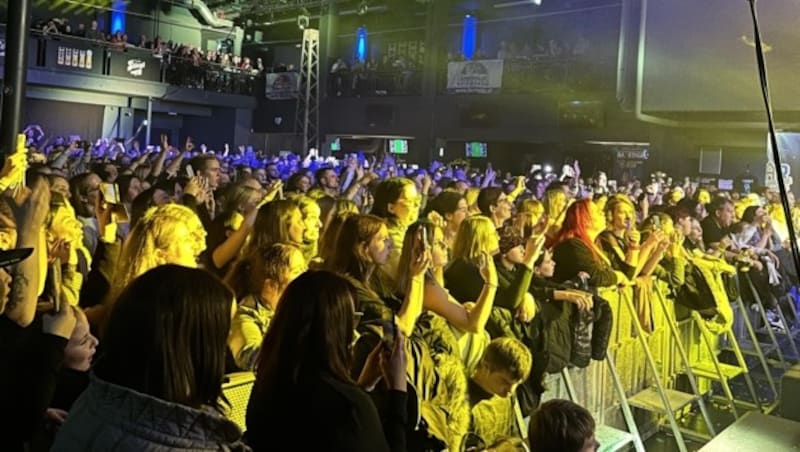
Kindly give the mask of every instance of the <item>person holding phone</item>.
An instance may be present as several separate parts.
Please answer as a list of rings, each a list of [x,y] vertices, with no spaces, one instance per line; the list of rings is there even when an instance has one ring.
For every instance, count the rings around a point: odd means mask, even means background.
[[[254,451],[305,449],[311,450],[384,451],[406,451],[406,431],[409,427],[406,412],[406,343],[404,334],[398,329],[391,344],[381,341],[370,353],[357,378],[351,377],[352,356],[351,351],[357,321],[355,307],[358,298],[357,289],[347,279],[332,272],[322,270],[307,272],[288,285],[262,344],[256,378],[247,408],[247,441]],[[365,390],[372,390],[379,385],[387,391],[387,404],[380,413]],[[298,436],[296,432],[299,425],[312,426],[311,434]]]
[[[650,235],[644,242],[640,244],[641,236],[636,224],[636,212],[633,204],[625,195],[617,195],[611,197],[606,204],[605,209],[607,228],[598,237],[598,243],[609,258],[614,269],[623,273],[630,279],[634,278],[638,275],[656,247],[663,237],[660,231]]]

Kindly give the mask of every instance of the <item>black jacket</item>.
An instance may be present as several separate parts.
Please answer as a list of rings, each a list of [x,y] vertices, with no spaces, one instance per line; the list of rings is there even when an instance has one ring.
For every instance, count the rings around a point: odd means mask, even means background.
[[[247,425],[246,442],[256,451],[322,450],[334,452],[358,452],[405,451],[406,411],[406,393],[397,391],[389,391],[389,403],[382,420],[369,395],[355,385],[342,382],[325,373],[297,385],[279,388],[261,388],[256,384],[249,400],[246,419]]]

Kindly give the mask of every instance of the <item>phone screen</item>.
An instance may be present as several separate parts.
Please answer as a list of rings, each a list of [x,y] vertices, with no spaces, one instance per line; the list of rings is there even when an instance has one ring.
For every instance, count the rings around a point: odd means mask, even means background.
[[[383,335],[382,339],[386,346],[393,349],[396,338],[396,327],[394,319],[383,321]]]
[[[106,203],[113,204],[120,204],[121,202],[118,191],[117,184],[101,183],[100,188],[103,198]]]
[[[186,171],[187,175],[189,178],[193,178],[195,177],[195,173],[193,168],[191,165],[187,165],[186,167]]]

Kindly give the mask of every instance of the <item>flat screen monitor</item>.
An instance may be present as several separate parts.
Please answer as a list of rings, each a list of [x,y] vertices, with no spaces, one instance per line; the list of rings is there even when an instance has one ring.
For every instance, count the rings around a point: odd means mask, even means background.
[[[730,191],[734,189],[734,180],[732,179],[718,179],[717,184],[718,189],[724,191]]]
[[[408,154],[408,140],[402,139],[388,139],[389,151],[392,154]]]
[[[341,139],[337,137],[330,143],[330,148],[331,152],[337,152],[341,150]]]
[[[488,153],[488,147],[487,143],[481,142],[466,142],[466,157],[471,158],[486,158]]]

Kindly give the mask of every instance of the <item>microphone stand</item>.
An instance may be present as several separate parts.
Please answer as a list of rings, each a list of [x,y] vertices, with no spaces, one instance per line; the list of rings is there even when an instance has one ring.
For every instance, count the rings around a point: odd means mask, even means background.
[[[793,222],[790,204],[781,167],[781,159],[776,132],[765,60],[756,5],[757,0],[748,0],[754,29],[755,49],[761,89],[768,121],[769,136],[781,202],[787,222],[791,250],[796,272],[800,276],[800,250],[798,246],[797,237]]]

